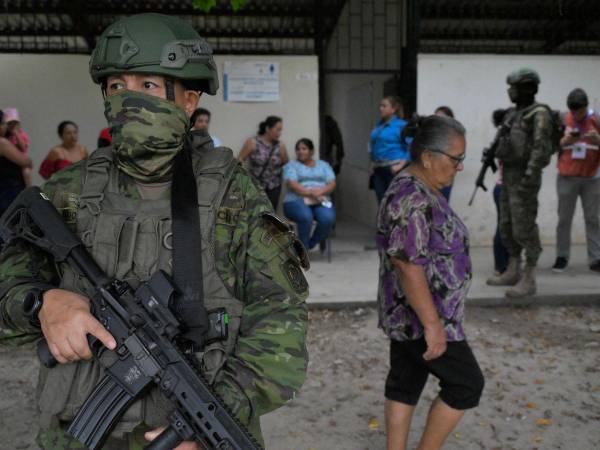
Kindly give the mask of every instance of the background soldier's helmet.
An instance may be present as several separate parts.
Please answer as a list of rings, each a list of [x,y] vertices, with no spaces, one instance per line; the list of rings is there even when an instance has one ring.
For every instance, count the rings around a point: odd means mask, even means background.
[[[512,72],[508,75],[506,80],[508,85],[523,84],[527,83],[536,85],[540,84],[540,78],[538,74],[535,70],[528,68],[521,68]]]
[[[180,80],[187,89],[198,90],[213,95],[218,91],[218,75],[211,48],[207,41],[200,37],[190,24],[176,17],[153,13],[144,13],[122,19],[109,26],[100,37],[90,59],[90,73],[94,82],[100,84],[110,75],[125,72],[155,74]]]

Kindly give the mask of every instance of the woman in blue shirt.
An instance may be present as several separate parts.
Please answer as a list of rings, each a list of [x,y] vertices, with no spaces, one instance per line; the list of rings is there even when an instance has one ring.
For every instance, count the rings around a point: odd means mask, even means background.
[[[336,213],[329,196],[336,186],[335,175],[331,167],[327,162],[314,159],[314,145],[310,139],[302,138],[296,144],[295,148],[297,160],[288,162],[283,168],[283,178],[288,188],[284,201],[283,208],[285,216],[297,224],[299,237],[307,249],[311,249],[327,238],[336,221]],[[316,221],[316,227],[311,237],[312,221]]]
[[[372,187],[375,191],[378,203],[380,203],[389,185],[396,174],[403,168],[410,158],[408,148],[401,142],[400,135],[407,122],[398,117],[402,112],[402,102],[398,97],[386,96],[380,101],[379,110],[381,119],[371,133],[369,147],[372,169]]]

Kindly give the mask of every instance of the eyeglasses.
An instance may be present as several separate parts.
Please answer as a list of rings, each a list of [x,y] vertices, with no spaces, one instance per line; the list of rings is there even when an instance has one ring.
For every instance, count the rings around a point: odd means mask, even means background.
[[[451,155],[443,151],[434,149],[427,150],[433,153],[436,153],[444,155],[453,161],[455,169],[456,168],[461,164],[464,163],[465,157],[466,159],[466,154],[464,154],[458,157],[454,156]]]

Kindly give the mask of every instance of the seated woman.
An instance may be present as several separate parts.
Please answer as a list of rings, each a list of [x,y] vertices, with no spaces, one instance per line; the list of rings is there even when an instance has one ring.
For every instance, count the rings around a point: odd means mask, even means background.
[[[296,144],[295,148],[297,160],[288,162],[284,167],[283,178],[287,185],[288,190],[285,197],[283,207],[285,216],[291,220],[297,223],[299,238],[307,249],[311,249],[326,239],[335,223],[336,217],[335,209],[330,200],[329,195],[335,188],[336,184],[334,172],[328,162],[313,159],[314,145],[310,139],[302,138]],[[311,229],[314,220],[317,224],[311,237]]]
[[[88,157],[88,150],[78,142],[78,127],[73,121],[64,121],[59,124],[57,131],[60,138],[62,139],[62,143],[52,148],[42,163],[39,170],[40,175],[45,179],[49,179],[54,173],[70,165]]]

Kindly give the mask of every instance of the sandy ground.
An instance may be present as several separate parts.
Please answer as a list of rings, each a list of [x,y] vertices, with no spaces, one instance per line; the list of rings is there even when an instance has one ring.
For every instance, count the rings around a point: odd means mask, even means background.
[[[468,318],[468,337],[486,377],[486,388],[479,408],[469,412],[449,439],[444,449],[484,449],[488,450],[533,449],[600,450],[600,308],[539,307],[526,309],[504,308],[470,308]],[[309,377],[297,398],[281,409],[264,417],[263,425],[268,450],[384,449],[383,385],[387,370],[387,340],[376,327],[376,312],[370,309],[338,312],[318,311],[311,313]],[[36,421],[33,395],[37,366],[32,350],[25,351],[3,347],[0,351],[0,381],[2,388],[0,399],[0,449],[33,449]],[[429,405],[437,390],[436,380],[431,377],[415,414],[410,448],[415,449]]]

